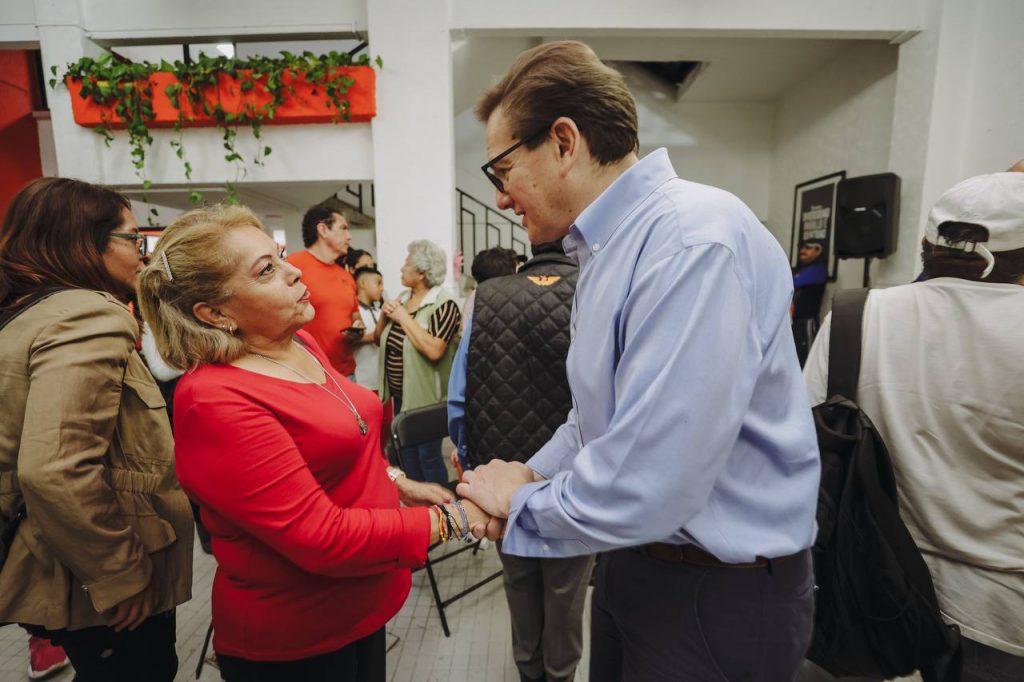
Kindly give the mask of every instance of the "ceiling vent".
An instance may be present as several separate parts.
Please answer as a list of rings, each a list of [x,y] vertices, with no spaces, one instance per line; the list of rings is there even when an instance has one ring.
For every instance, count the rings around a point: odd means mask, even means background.
[[[651,91],[660,99],[668,98],[677,101],[703,71],[708,63],[699,61],[616,61],[609,64],[620,71],[631,87],[642,87]]]

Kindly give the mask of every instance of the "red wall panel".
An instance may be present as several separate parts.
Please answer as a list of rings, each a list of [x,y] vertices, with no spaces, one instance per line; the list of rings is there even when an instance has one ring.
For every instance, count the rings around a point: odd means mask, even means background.
[[[0,50],[0,213],[5,212],[10,201],[21,187],[42,175],[37,126],[32,116],[33,104],[32,90],[34,75],[34,62],[30,51]]]

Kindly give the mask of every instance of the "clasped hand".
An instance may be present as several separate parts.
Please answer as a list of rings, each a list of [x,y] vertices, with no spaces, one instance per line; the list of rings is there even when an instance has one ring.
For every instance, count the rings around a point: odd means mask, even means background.
[[[397,300],[392,300],[382,304],[381,310],[384,315],[399,324],[405,319],[412,317],[401,301]]]
[[[514,494],[521,486],[536,480],[533,470],[521,463],[493,460],[487,464],[465,472],[461,482],[456,489],[469,518],[471,534],[478,539],[486,537],[494,541],[502,537]],[[443,504],[451,501],[453,495],[439,484],[419,482],[401,478],[398,483],[401,500],[407,505],[426,505]]]
[[[396,482],[401,502],[407,506],[421,506],[442,505],[451,503],[454,497],[450,491],[437,483],[415,481],[401,476]],[[468,518],[471,532],[478,540],[488,534],[488,529],[491,525],[492,517],[471,501],[465,499],[461,501]],[[493,539],[500,537],[500,528]]]
[[[476,538],[486,537],[492,540],[496,540],[503,536],[513,497],[520,487],[535,480],[534,471],[524,464],[517,462],[507,462],[500,460],[493,460],[488,463],[465,472],[461,482],[457,487],[457,493],[464,498],[472,501],[486,513],[490,515],[490,519],[484,524],[471,524],[471,531]]]

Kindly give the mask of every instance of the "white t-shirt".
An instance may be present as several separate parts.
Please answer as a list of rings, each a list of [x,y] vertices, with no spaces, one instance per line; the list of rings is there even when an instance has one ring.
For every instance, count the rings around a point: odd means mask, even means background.
[[[142,328],[141,337],[142,354],[146,361],[146,363],[155,379],[162,382],[169,382],[183,375],[184,371],[168,366],[158,351],[155,340],[148,324],[144,323]]]
[[[377,345],[370,343],[358,346],[354,352],[354,358],[356,363],[355,376],[356,383],[373,390],[378,390],[378,367],[379,349]],[[369,308],[360,303],[359,309],[362,320],[368,331],[373,331],[381,314],[378,308]]]
[[[862,359],[857,402],[874,423],[890,451],[899,490],[900,511],[930,569],[943,615],[960,626],[966,638],[1024,657],[1024,286],[975,282],[953,278],[938,279],[871,292],[865,308]],[[831,314],[821,328],[803,371],[813,405],[826,398]]]

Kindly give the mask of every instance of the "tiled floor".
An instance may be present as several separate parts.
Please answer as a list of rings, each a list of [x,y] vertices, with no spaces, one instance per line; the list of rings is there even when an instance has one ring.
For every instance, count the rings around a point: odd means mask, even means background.
[[[519,679],[511,657],[511,639],[506,603],[499,578],[445,609],[453,636],[444,638],[425,572],[414,573],[412,590],[406,604],[387,627],[389,645],[397,635],[398,641],[389,652],[387,661],[389,682],[515,682]],[[197,545],[195,553],[193,599],[177,610],[177,648],[180,661],[176,682],[195,680],[195,670],[209,622],[209,596],[215,565],[212,558],[202,553]],[[437,565],[435,570],[443,596],[449,596],[499,569],[500,565],[495,549],[491,548],[475,556],[469,551]],[[15,626],[0,627],[0,682],[21,682],[27,679],[27,633]],[[584,654],[575,679],[581,682],[588,679],[589,595],[584,616]],[[206,664],[199,680],[209,682],[221,679],[216,669]],[[61,682],[70,682],[74,674],[69,670],[51,679]],[[806,679],[816,682],[821,678],[811,676]],[[913,677],[902,682],[912,682],[921,678]]]
[[[387,627],[389,644],[400,638],[388,654],[388,677],[392,682],[502,682],[516,682],[518,678],[511,656],[511,639],[506,604],[500,578],[446,608],[452,636],[447,638],[443,635],[425,571],[414,573],[412,591],[403,608]],[[212,558],[202,553],[197,545],[195,553],[193,599],[177,610],[177,649],[180,661],[177,682],[195,679],[195,670],[209,622],[209,596],[215,564]],[[435,570],[443,597],[454,593],[501,568],[494,546],[475,555],[468,551],[438,565]],[[0,627],[0,682],[21,682],[27,679],[28,650],[26,632],[15,626]],[[201,681],[220,680],[217,670],[208,665],[202,670]],[[61,682],[70,682],[74,676],[70,670],[52,679]],[[587,680],[585,652],[577,680]]]

